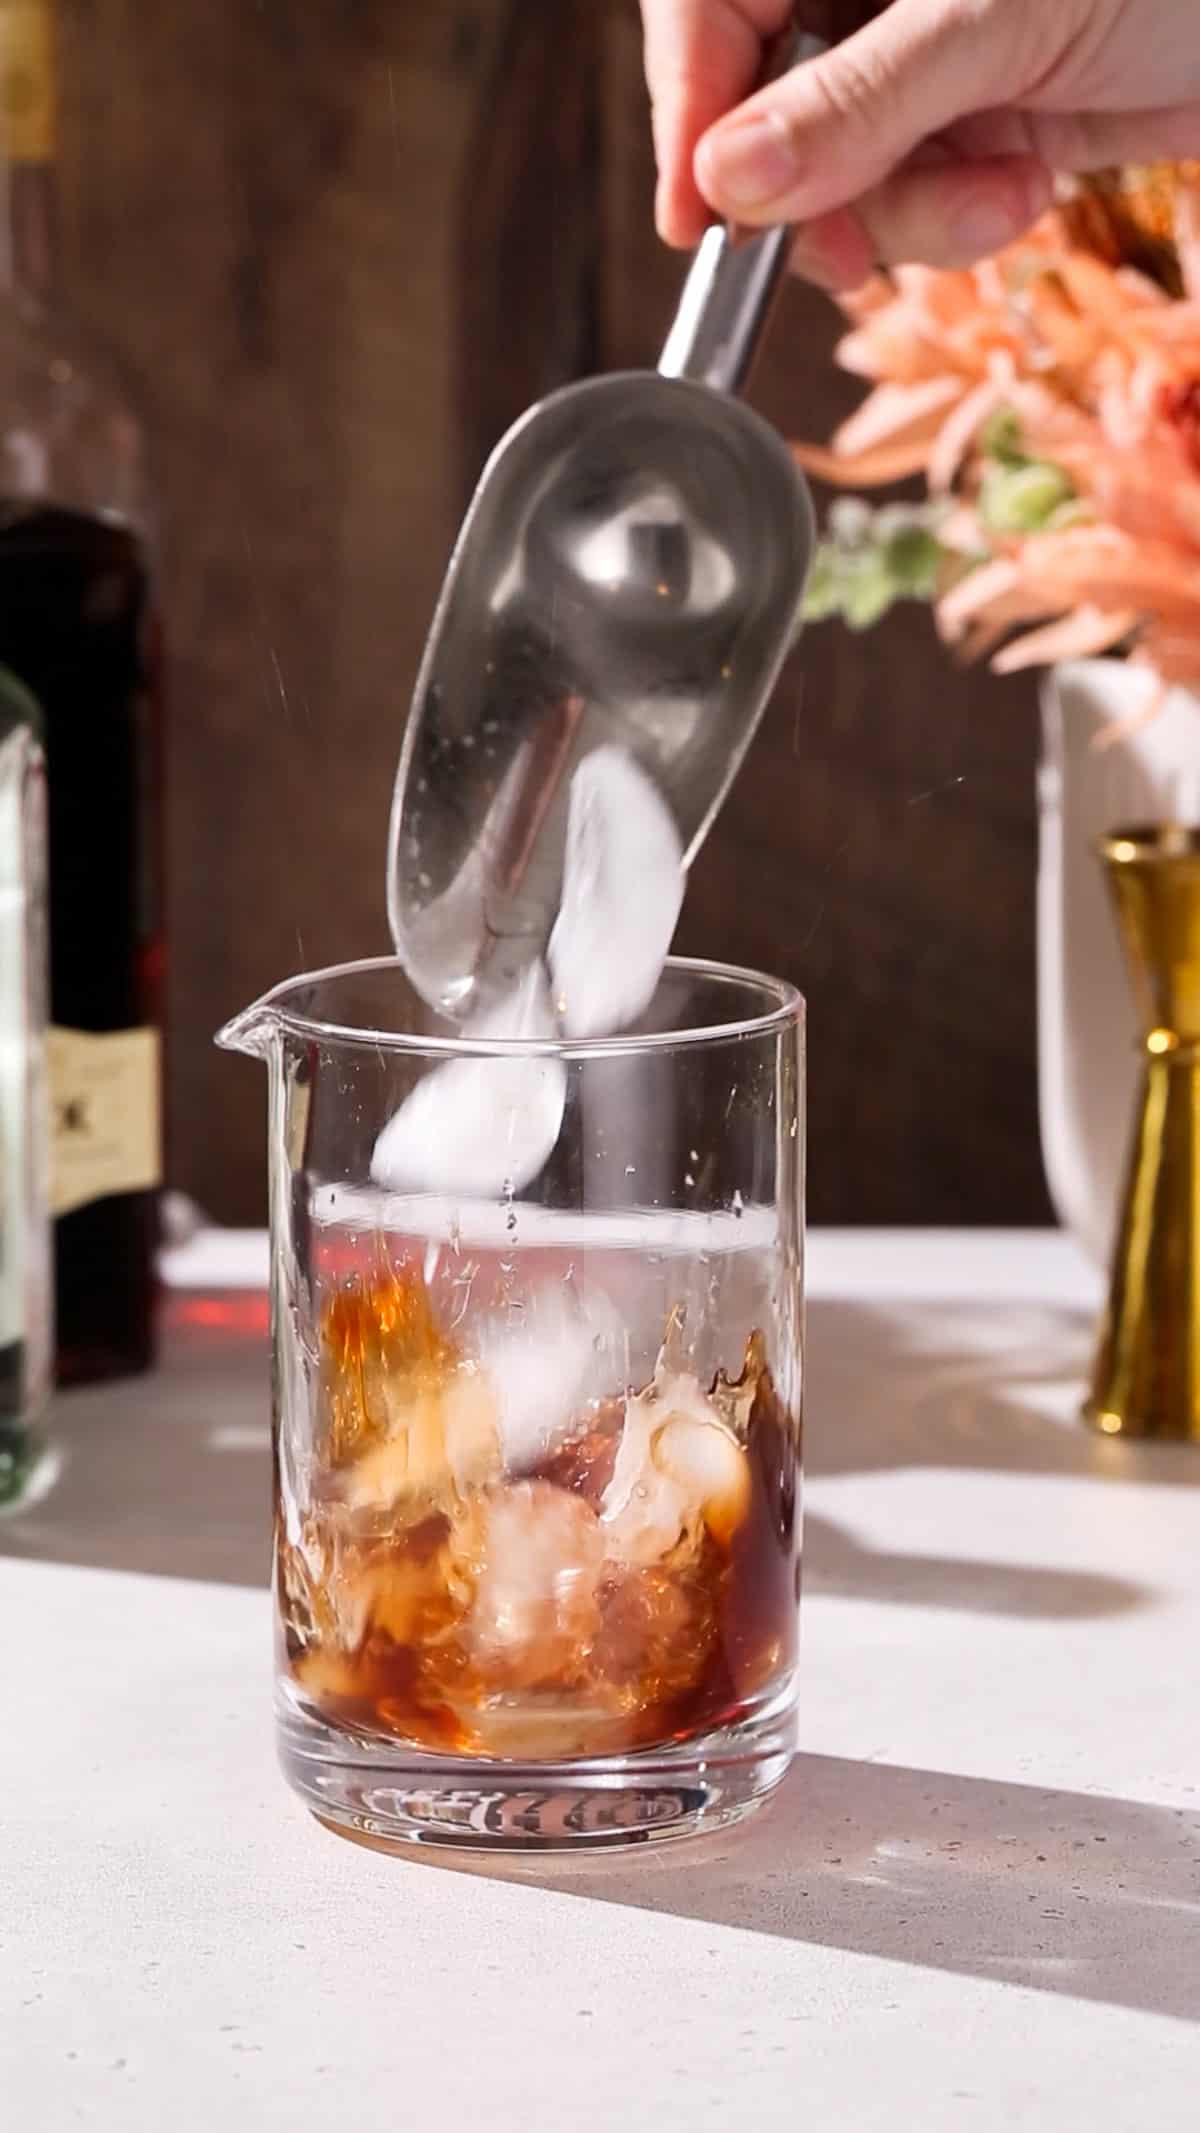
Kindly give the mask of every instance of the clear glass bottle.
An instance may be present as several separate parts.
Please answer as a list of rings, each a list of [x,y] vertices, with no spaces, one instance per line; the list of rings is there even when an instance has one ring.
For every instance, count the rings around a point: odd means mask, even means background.
[[[47,1005],[47,837],[45,773],[38,708],[26,691],[0,670],[0,1511],[20,1499],[30,1482],[38,1459],[38,1426],[49,1392],[52,1345],[51,1237],[48,1192],[48,1129],[45,1062]]]
[[[44,712],[50,819],[52,1192],[60,1382],[80,1382],[144,1368],[152,1361],[160,1175],[160,1013],[163,963],[160,880],[160,670],[157,611],[146,543],[147,507],[142,430],[125,394],[59,319],[53,293],[56,244],[54,18],[51,0],[0,0],[0,660],[30,688]]]

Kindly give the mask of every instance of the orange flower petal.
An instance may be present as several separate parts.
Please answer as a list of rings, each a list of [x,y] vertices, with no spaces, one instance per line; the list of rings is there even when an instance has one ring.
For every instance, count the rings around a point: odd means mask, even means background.
[[[1060,619],[1028,632],[1004,647],[992,660],[993,670],[999,674],[1009,674],[1070,659],[1094,657],[1111,650],[1136,629],[1138,618],[1135,613],[1112,613],[1085,605]]]

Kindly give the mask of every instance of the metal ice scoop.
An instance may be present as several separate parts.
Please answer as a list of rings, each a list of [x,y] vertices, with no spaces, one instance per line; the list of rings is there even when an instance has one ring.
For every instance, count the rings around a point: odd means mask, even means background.
[[[780,436],[737,399],[785,264],[791,233],[782,229],[748,241],[714,228],[698,250],[656,373],[619,373],[571,386],[544,399],[513,426],[486,466],[454,552],[417,682],[398,775],[389,843],[388,910],[392,934],[413,982],[430,1002],[459,1015],[484,1011],[545,948],[558,909],[571,772],[601,744],[626,749],[649,773],[674,815],[687,862],[696,853],[746,753],[794,637],[813,546],[813,513],[805,484]],[[804,38],[789,45],[789,62],[819,46]]]

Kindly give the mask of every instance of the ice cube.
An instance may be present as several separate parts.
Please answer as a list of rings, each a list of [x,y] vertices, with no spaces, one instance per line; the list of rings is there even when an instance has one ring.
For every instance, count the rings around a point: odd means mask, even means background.
[[[629,1716],[609,1695],[585,1700],[575,1688],[561,1692],[523,1692],[494,1697],[481,1705],[458,1701],[452,1693],[448,1701],[458,1717],[473,1753],[497,1759],[535,1763],[623,1753],[633,1744]],[[558,1804],[538,1810],[543,1827],[550,1827],[549,1816],[567,1814],[571,1795],[560,1794]],[[569,1826],[561,1833],[574,1835]]]
[[[509,1473],[518,1474],[540,1463],[569,1435],[611,1382],[623,1337],[616,1310],[600,1292],[592,1292],[583,1301],[557,1283],[533,1291],[519,1320],[486,1321],[477,1338],[479,1360],[495,1391],[504,1464]]]
[[[475,1196],[495,1199],[523,1191],[544,1168],[558,1140],[566,1105],[566,1066],[555,1057],[495,1054],[455,1058],[426,1075],[379,1134],[371,1160],[372,1181],[390,1191]],[[527,972],[513,992],[463,1031],[466,1038],[538,1041],[555,1036],[555,1023],[544,969],[539,962]]]
[[[644,1566],[664,1560],[683,1541],[696,1548],[704,1530],[724,1549],[747,1513],[751,1476],[745,1451],[724,1424],[694,1376],[660,1369],[647,1389],[626,1402],[624,1426],[611,1479],[603,1497],[600,1516],[609,1555],[618,1562]]]
[[[463,1636],[491,1690],[527,1689],[576,1681],[583,1674],[599,1622],[597,1591],[606,1547],[595,1514],[586,1503],[545,1481],[522,1482],[497,1490],[474,1508],[462,1553],[464,1566],[475,1571],[474,1598]]]
[[[656,991],[679,915],[685,882],[682,844],[672,815],[652,780],[627,751],[609,745],[592,751],[577,768],[571,782],[561,903],[547,949],[555,1001],[566,1036],[582,1040],[622,1029],[639,1017]]]

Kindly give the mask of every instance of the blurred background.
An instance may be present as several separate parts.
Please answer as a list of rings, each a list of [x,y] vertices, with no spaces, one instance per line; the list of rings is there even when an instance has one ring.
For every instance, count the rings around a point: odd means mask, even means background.
[[[530,400],[571,376],[654,361],[682,271],[653,238],[651,159],[635,0],[170,0],[61,0],[63,287],[69,309],[134,377],[155,450],[169,663],[169,1180],[224,1222],[259,1222],[265,1205],[262,1073],[215,1053],[211,1033],[230,1012],[291,971],[386,948],[382,859],[392,779],[414,671],[455,528],[488,448]],[[759,964],[797,981],[810,1000],[810,1208],[818,1223],[1026,1223],[1048,1217],[1037,1139],[1034,1035],[1035,713],[1033,690],[951,667],[923,610],[906,609],[866,639],[828,627],[808,635],[694,876],[680,941],[687,950]],[[826,298],[795,288],[780,313],[752,397],[789,434],[823,439],[857,394],[831,361],[839,321]]]

